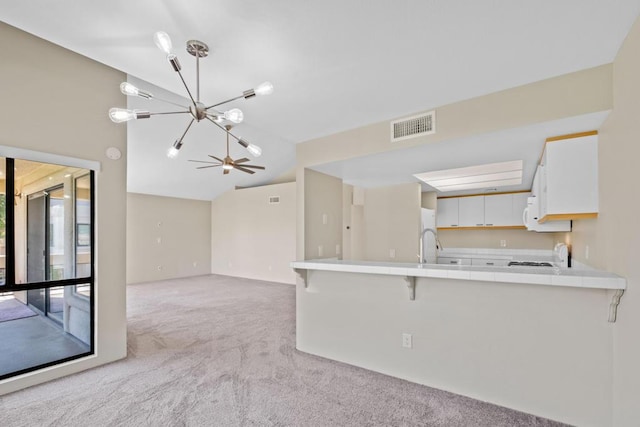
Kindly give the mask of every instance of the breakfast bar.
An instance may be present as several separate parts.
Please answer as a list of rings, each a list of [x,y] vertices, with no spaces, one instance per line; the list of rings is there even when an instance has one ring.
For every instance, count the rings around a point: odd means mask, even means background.
[[[540,413],[552,418],[570,410],[589,412],[605,396],[611,360],[612,323],[627,281],[623,278],[606,272],[589,269],[549,267],[495,267],[318,259],[292,262],[291,266],[298,274],[296,318],[297,349],[306,352],[426,385],[531,413]]]

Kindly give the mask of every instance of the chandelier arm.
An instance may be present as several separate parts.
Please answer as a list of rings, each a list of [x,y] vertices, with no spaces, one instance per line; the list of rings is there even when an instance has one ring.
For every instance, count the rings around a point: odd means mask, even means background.
[[[155,96],[152,98],[150,99],[156,100],[170,104],[172,104],[172,105],[184,108],[189,108],[185,106],[174,102],[172,101],[161,98]]]
[[[191,126],[195,120],[196,119],[191,119],[191,120],[182,135],[177,142],[177,143],[181,143],[182,141],[185,137]]]
[[[222,105],[239,99],[244,98],[244,95],[240,95],[240,96],[235,97],[218,103],[207,107],[205,108],[206,110]]]
[[[225,132],[230,136],[239,141],[240,141],[240,138],[236,136],[228,130],[223,126],[218,123],[208,116],[206,116],[206,118],[221,129]]]
[[[196,106],[196,102],[193,97],[182,75],[181,71],[177,70],[177,72],[192,102],[194,106]]]
[[[152,116],[155,115],[165,115],[178,114],[182,114],[189,113],[189,110],[185,110],[187,111],[182,111],[164,112],[160,112],[150,113],[148,114]]]

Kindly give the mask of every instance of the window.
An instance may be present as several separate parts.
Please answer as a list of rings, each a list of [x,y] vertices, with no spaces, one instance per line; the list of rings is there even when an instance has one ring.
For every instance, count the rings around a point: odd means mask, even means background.
[[[0,354],[0,380],[5,378],[93,354],[94,350],[94,263],[93,259],[94,237],[94,207],[93,190],[94,172],[88,169],[10,158],[0,158],[0,340],[3,344],[3,350]]]

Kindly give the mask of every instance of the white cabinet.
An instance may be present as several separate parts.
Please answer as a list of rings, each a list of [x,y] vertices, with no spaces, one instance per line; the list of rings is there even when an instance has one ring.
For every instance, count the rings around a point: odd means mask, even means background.
[[[517,224],[513,216],[513,194],[499,194],[501,195],[488,196],[484,197],[484,222],[485,226],[511,226]]]
[[[473,196],[471,197],[463,197],[459,198],[459,227],[469,227],[484,226],[484,218],[485,214],[484,210],[485,204],[485,196]]]
[[[540,175],[540,222],[563,219],[592,218],[597,216],[598,208],[598,138],[596,132],[590,132],[585,134],[577,134],[554,138],[547,140],[541,164]]]
[[[460,227],[506,227],[511,228],[524,226],[523,219],[523,212],[527,205],[527,199],[530,193],[515,193],[480,196],[471,196],[455,197],[438,199],[437,212],[437,228]]]
[[[446,227],[458,227],[459,199],[457,198],[443,198],[437,200],[437,206],[436,223],[437,227],[441,228]]]

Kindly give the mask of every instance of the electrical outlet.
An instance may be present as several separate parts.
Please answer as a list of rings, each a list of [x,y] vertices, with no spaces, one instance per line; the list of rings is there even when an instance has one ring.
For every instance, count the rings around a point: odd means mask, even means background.
[[[588,244],[585,248],[585,259],[588,260],[589,258],[589,248]]]
[[[157,268],[158,271],[162,271],[163,267],[160,265],[158,265]]]
[[[328,216],[326,213],[322,215],[322,223],[323,225],[327,225],[328,221]]]
[[[394,249],[390,249],[389,256],[391,258],[395,258],[396,254],[396,250]]]
[[[157,240],[157,244],[161,244],[162,243],[162,239],[161,237],[157,237],[156,242]]]
[[[500,246],[503,247],[507,247],[507,241],[503,239],[504,240],[500,240]]]
[[[318,247],[318,256],[321,257],[323,256],[323,247],[324,246],[320,245]]]
[[[407,348],[412,348],[412,335],[407,333],[403,333],[402,336],[402,347]]]

